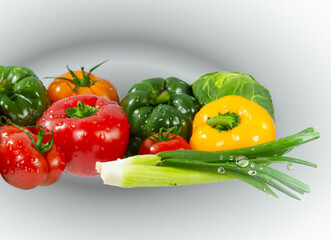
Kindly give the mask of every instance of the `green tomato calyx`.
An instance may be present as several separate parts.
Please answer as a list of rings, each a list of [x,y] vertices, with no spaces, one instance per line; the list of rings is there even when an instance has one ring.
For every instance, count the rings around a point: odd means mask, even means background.
[[[42,126],[34,126],[32,127],[40,128],[37,138],[37,141],[35,141],[30,132],[26,129],[25,129],[14,123],[10,120],[4,116],[2,116],[4,115],[0,116],[0,125],[11,125],[19,129],[28,135],[32,143],[37,151],[41,153],[45,153],[49,151],[52,148],[54,140],[53,139],[53,132],[51,129],[49,133],[45,131]],[[51,140],[45,143],[44,144],[44,139],[46,135],[51,135]]]
[[[86,73],[83,66],[81,67],[81,71],[83,76],[84,77],[80,78],[75,74],[75,72],[70,69],[68,65],[65,66],[72,77],[72,79],[61,77],[57,77],[55,78],[65,80],[71,82],[76,86],[73,88],[67,83],[70,88],[73,92],[77,92],[80,86],[81,87],[88,87],[94,84],[97,81],[92,80],[90,77],[91,73],[97,68],[109,60],[106,60],[91,68],[87,74]]]
[[[159,129],[159,133],[154,135],[150,137],[147,138],[151,140],[154,142],[168,141],[174,138],[180,133],[181,129],[181,127],[179,126],[173,126],[173,127],[166,129],[162,127]],[[174,133],[173,134],[170,138],[170,133]]]

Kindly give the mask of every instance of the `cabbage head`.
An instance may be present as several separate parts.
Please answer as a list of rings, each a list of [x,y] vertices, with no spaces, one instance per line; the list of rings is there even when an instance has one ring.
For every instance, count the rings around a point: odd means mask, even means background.
[[[268,89],[263,86],[258,82],[251,76],[243,73],[228,71],[218,71],[220,72],[215,72],[204,75],[197,80],[192,84],[192,87],[194,95],[201,105],[203,106],[226,95],[239,95],[248,99],[258,104],[264,108],[270,115],[275,120],[273,104],[272,101],[271,96]]]

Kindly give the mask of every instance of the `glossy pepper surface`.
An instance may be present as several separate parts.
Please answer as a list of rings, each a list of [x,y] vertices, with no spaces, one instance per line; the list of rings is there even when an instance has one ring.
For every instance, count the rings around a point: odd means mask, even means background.
[[[10,119],[14,123],[23,126],[34,125],[48,107],[50,105],[50,101],[48,93],[42,82],[38,78],[32,70],[28,68],[19,66],[0,66],[0,114],[5,116]]]
[[[97,175],[95,168],[96,161],[102,162],[116,160],[124,156],[129,139],[130,129],[126,114],[117,102],[108,99],[104,97],[100,97],[93,95],[87,94],[85,95],[78,95],[60,100],[54,103],[47,109],[39,120],[37,124],[42,126],[45,129],[53,131],[54,142],[65,154],[67,163],[65,171],[70,174],[82,177],[87,177]]]
[[[257,104],[243,97],[235,95],[228,95],[212,102],[204,106],[196,115],[193,124],[193,133],[190,142],[190,147],[195,150],[212,151],[216,151],[228,149],[233,149],[253,146],[275,140],[275,128],[273,120],[266,110]]]
[[[200,107],[198,102],[193,96],[192,90],[190,85],[179,79],[174,77],[170,77],[166,79],[160,78],[155,78],[147,79],[133,85],[128,94],[121,102],[121,106],[122,106],[129,119],[131,130],[131,137],[137,137],[143,139],[143,140],[156,133],[162,128],[170,128],[174,126],[177,126],[181,128],[181,132],[178,134],[188,140],[190,138],[192,130],[192,122],[196,113]]]

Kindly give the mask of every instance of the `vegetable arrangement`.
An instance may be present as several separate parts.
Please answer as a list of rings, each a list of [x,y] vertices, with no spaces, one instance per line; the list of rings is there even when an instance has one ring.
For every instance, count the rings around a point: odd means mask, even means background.
[[[68,73],[55,78],[47,90],[31,69],[18,66],[0,67],[0,168],[1,174],[5,181],[18,188],[27,189],[54,184],[64,172],[81,177],[87,177],[99,174],[105,184],[127,188],[136,187],[189,185],[237,179],[249,184],[273,196],[278,197],[272,188],[276,189],[293,198],[299,199],[296,193],[303,194],[310,191],[308,185],[268,166],[275,163],[288,163],[288,169],[292,169],[294,163],[314,167],[318,165],[303,160],[284,156],[294,148],[319,138],[319,133],[310,128],[284,138],[275,140],[274,109],[269,91],[251,76],[243,73],[222,71],[206,74],[191,85],[176,77],[147,79],[133,85],[121,102],[114,84],[91,73],[105,62],[96,65],[87,73],[82,66],[81,71],[73,71],[67,66]]]

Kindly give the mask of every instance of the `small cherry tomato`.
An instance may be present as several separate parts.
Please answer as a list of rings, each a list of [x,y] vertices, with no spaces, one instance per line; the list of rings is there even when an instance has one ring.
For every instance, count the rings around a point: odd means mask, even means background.
[[[149,138],[145,139],[139,150],[139,154],[141,155],[148,154],[156,154],[160,152],[166,151],[179,150],[188,150],[190,149],[189,145],[184,138],[179,135],[180,130],[175,133],[171,132],[177,127],[174,127],[167,130],[165,130],[161,128],[159,133],[155,134]]]

